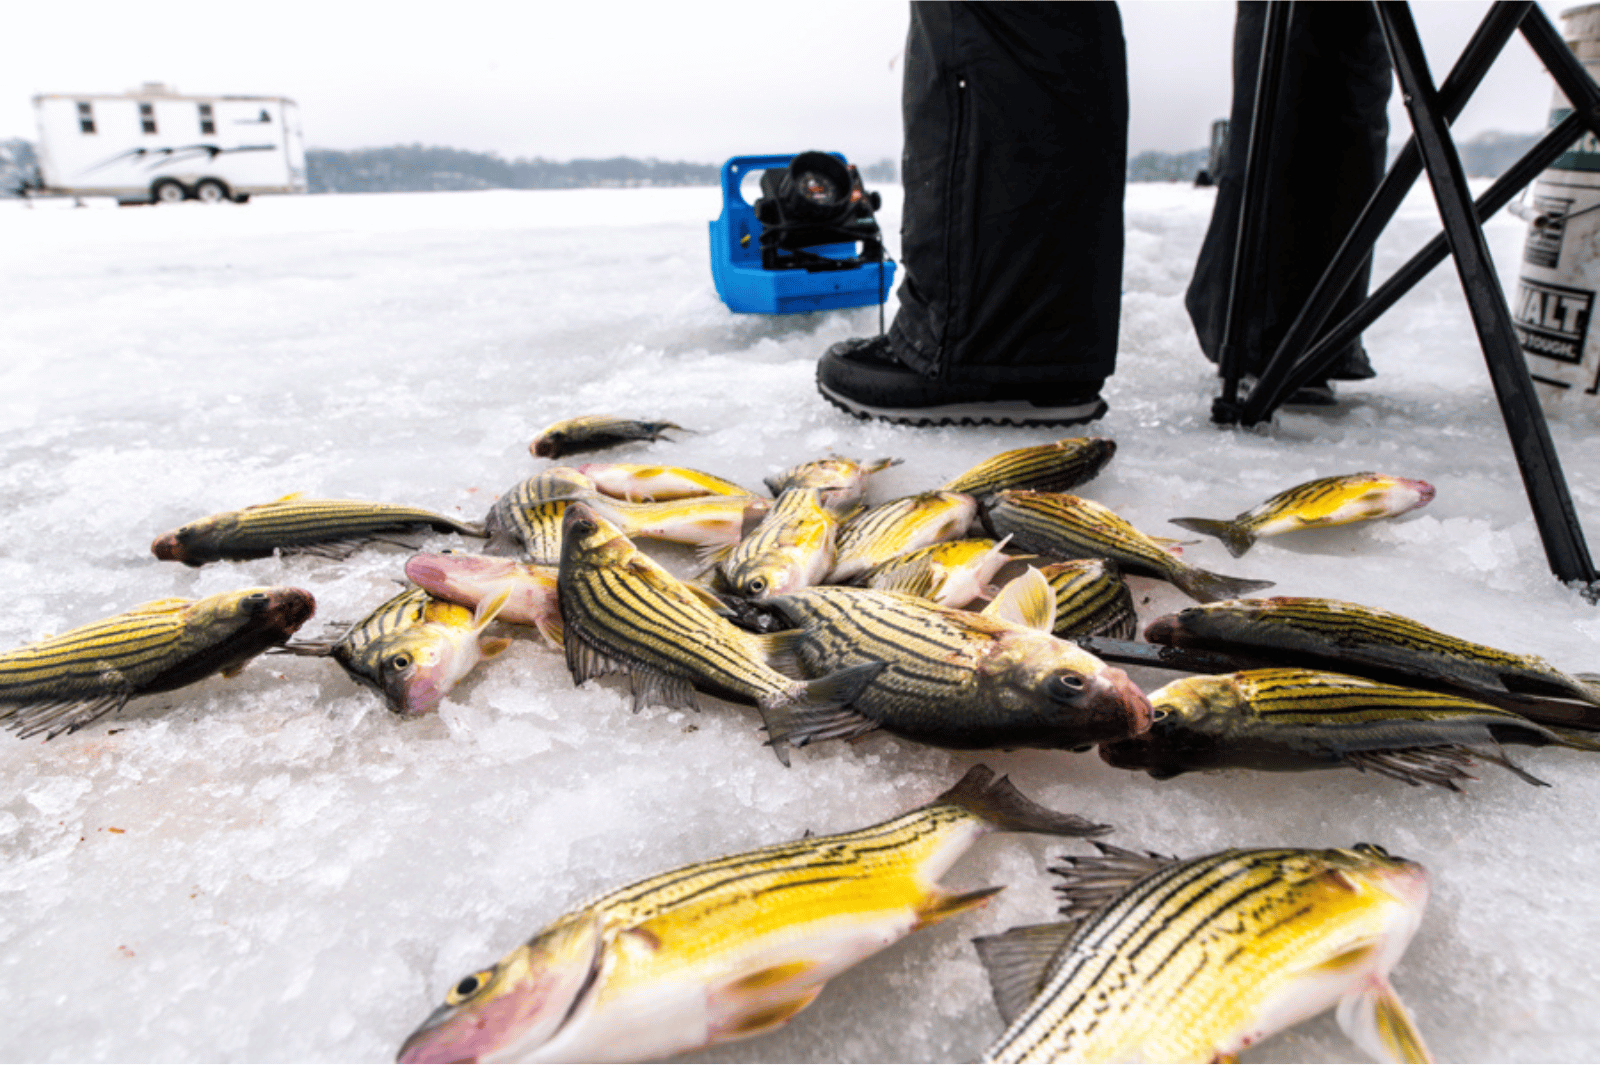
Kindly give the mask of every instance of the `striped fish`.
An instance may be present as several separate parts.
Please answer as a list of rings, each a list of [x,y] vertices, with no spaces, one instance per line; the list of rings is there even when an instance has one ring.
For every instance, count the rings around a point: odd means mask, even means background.
[[[752,495],[749,491],[725,479],[700,471],[682,467],[618,463],[590,463],[575,467],[578,471],[591,479],[598,491],[609,496],[631,502],[658,502],[712,495]]]
[[[1148,641],[1193,649],[1264,652],[1279,657],[1300,659],[1286,664],[1317,664],[1348,672],[1382,671],[1384,680],[1431,681],[1482,692],[1480,699],[1493,692],[1562,697],[1600,706],[1600,685],[1584,675],[1575,677],[1559,671],[1540,657],[1513,653],[1453,637],[1396,613],[1351,602],[1311,597],[1279,597],[1266,599],[1218,602],[1159,618],[1146,627]]]
[[[232,677],[254,656],[287,640],[315,611],[313,595],[296,587],[252,587],[192,600],[177,598],[158,600],[0,655],[0,720],[24,739],[44,732],[47,739],[80,729],[107,714],[120,710],[132,697],[184,687],[216,672]]]
[[[1116,445],[1112,439],[1079,437],[1062,439],[1052,443],[1006,451],[984,461],[943,486],[943,490],[983,497],[1006,489],[1022,489],[1042,491],[1068,491],[1093,479],[1115,455]]]
[[[464,977],[401,1047],[399,1062],[660,1060],[690,1050],[762,1034],[784,1024],[813,1001],[828,980],[914,931],[986,902],[999,888],[954,893],[936,881],[978,839],[992,830],[1083,837],[1106,829],[1038,806],[984,766],[975,766],[954,788],[917,810],[858,831],[808,838],[676,868],[609,893],[560,917],[494,965]]]
[[[1051,632],[1059,637],[1103,636],[1115,639],[1132,640],[1136,634],[1137,620],[1132,593],[1123,579],[1116,563],[1108,559],[1078,559],[1045,566],[1040,570],[1055,591],[1055,614]]]
[[[846,458],[831,458],[797,465],[766,479],[764,483],[775,497],[792,488],[814,488],[821,492],[822,505],[843,516],[851,512],[863,498],[871,475],[900,464],[902,460],[896,458],[882,459],[870,463]]]
[[[1099,844],[1100,858],[1066,858],[1061,868],[1064,923],[1020,928],[974,941],[994,984],[995,1001],[1009,1027],[982,1057],[985,1062],[1211,1062],[1233,1060],[1239,1050],[1337,1005],[1339,1025],[1365,1052],[1386,1061],[1431,1062],[1426,1045],[1387,979],[1420,923],[1430,893],[1426,869],[1367,843],[1348,849],[1234,849],[1185,862]]]
[[[869,570],[895,557],[931,544],[964,536],[976,516],[977,504],[972,497],[959,493],[937,491],[899,499],[868,510],[852,518],[841,530],[834,568],[827,578],[828,583],[845,583],[853,581]]]
[[[1032,625],[940,606],[912,595],[824,585],[768,601],[767,607],[790,626],[799,628],[794,649],[804,670],[813,676],[881,661],[888,666],[851,701],[848,708],[777,707],[765,714],[770,741],[795,745],[854,736],[878,728],[916,742],[954,749],[1029,747],[1067,749],[1136,734],[1149,726],[1149,702],[1123,671]],[[1035,574],[1046,598],[1033,620],[1047,627],[1053,612],[1048,585]]]
[[[1221,540],[1233,557],[1242,556],[1259,538],[1306,528],[1327,527],[1396,516],[1426,505],[1434,497],[1435,489],[1426,482],[1370,472],[1323,478],[1300,484],[1276,495],[1230,520],[1198,518],[1172,518],[1172,524]]]
[[[900,592],[928,599],[942,606],[963,607],[979,598],[992,598],[997,590],[990,582],[997,573],[1015,558],[1004,553],[1007,540],[964,539],[945,541],[899,555],[869,570],[861,579],[864,586],[878,590]]]
[[[558,575],[558,598],[565,630],[566,661],[576,684],[617,671],[629,674],[635,710],[650,702],[694,707],[694,690],[758,707],[764,718],[787,706],[820,711],[849,702],[884,666],[875,661],[806,682],[792,679],[773,665],[793,671],[796,633],[757,635],[735,627],[708,606],[702,597],[640,551],[618,529],[585,504],[570,505],[565,519],[563,556]],[[775,753],[787,766],[789,757],[782,744],[774,744]]]
[[[520,482],[497,499],[486,517],[485,526],[490,536],[489,552],[495,554],[519,554],[528,562],[551,566],[559,564],[561,545],[561,521],[568,501],[597,493],[593,481],[572,467],[551,467]]]
[[[405,571],[407,577],[431,595],[473,610],[503,590],[508,590],[508,598],[496,617],[498,621],[535,627],[543,638],[556,648],[562,646],[562,626],[557,598],[557,567],[519,562],[506,558],[458,553],[442,554],[419,553],[407,561]]]
[[[748,598],[767,598],[816,584],[828,573],[834,564],[839,518],[823,505],[821,492],[815,488],[792,488],[784,491],[759,525],[735,546],[719,567],[721,577],[734,592]]]
[[[1057,559],[1104,558],[1113,560],[1127,573],[1153,577],[1172,583],[1194,599],[1205,602],[1235,597],[1272,586],[1272,582],[1229,577],[1205,571],[1182,561],[1110,509],[1094,501],[1063,493],[1007,491],[999,493],[985,510],[982,518],[993,535],[1010,534],[1015,546]]]
[[[1102,758],[1115,767],[1146,770],[1160,780],[1191,770],[1228,767],[1288,771],[1350,766],[1415,784],[1431,783],[1458,791],[1475,759],[1504,766],[1529,783],[1544,784],[1498,753],[1499,744],[1554,745],[1600,752],[1599,740],[1542,726],[1520,715],[1467,698],[1382,683],[1342,674],[1298,669],[1261,669],[1214,676],[1191,676],[1173,682],[1151,694],[1154,723],[1142,736],[1101,745]],[[1489,745],[1495,750],[1473,749],[1472,744]]]
[[[560,421],[544,429],[530,445],[529,450],[536,457],[555,459],[571,454],[604,449],[635,441],[653,441],[668,439],[664,434],[668,430],[691,431],[668,421],[642,421],[603,415],[586,415]]]
[[[267,557],[275,552],[313,554],[331,558],[346,558],[363,544],[378,541],[394,542],[387,537],[426,528],[478,537],[487,535],[482,527],[422,509],[361,501],[307,499],[297,492],[276,501],[208,516],[161,535],[150,546],[157,559],[179,561],[194,567],[220,560],[242,560]]]
[[[473,610],[429,595],[423,588],[408,588],[375,609],[331,645],[308,641],[285,646],[284,652],[305,656],[331,656],[354,680],[381,693],[391,711],[410,718],[433,711],[450,691],[478,662],[497,656],[510,645],[510,639],[483,637],[483,631],[495,618],[511,594],[505,587]]]

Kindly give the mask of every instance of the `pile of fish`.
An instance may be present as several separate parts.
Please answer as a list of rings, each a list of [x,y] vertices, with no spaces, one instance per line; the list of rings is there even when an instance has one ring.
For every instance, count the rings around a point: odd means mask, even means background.
[[[1244,599],[1272,582],[1214,574],[1182,558],[1184,543],[1144,533],[1101,504],[1075,494],[1113,459],[1112,440],[1072,438],[998,454],[942,486],[869,506],[870,479],[899,460],[811,460],[767,479],[765,496],[701,470],[621,463],[548,466],[501,494],[480,525],[406,506],[294,497],[197,520],[154,540],[154,556],[191,565],[300,552],[334,558],[431,529],[484,540],[483,553],[415,553],[405,564],[406,589],[322,640],[292,640],[315,609],[310,591],[252,587],[195,601],[161,600],[0,655],[0,721],[26,737],[77,731],[142,695],[237,671],[262,651],[329,658],[405,717],[432,712],[463,677],[525,631],[562,654],[575,684],[622,673],[635,705],[699,706],[701,696],[754,708],[750,733],[788,766],[791,749],[880,730],[917,743],[952,749],[1092,749],[1111,765],[1164,778],[1203,769],[1308,770],[1344,766],[1405,782],[1459,789],[1484,762],[1542,784],[1504,754],[1507,743],[1600,751],[1600,682],[1559,672],[1538,658],[1468,643],[1387,611],[1321,598]],[[878,826],[698,862],[616,890],[565,914],[494,965],[462,978],[400,1049],[401,1061],[650,1059],[754,1035],[790,1021],[841,971],[914,931],[981,904],[999,888],[951,894],[935,882],[982,833],[996,831],[1087,837],[1110,829],[1036,805],[981,765],[931,803]],[[1179,861],[1099,843],[1100,855],[1063,858],[1059,919],[976,941],[1004,1024],[985,1061],[1217,1060],[1328,1007],[1363,1050],[1388,1060],[1429,1061],[1425,1044],[1386,979],[1421,920],[1429,883],[1424,870],[1365,842],[1346,850],[1243,849]],[[1428,503],[1434,490],[1424,482],[1365,472],[1300,484],[1231,519],[1173,518],[1174,525],[1219,538],[1237,558],[1259,537],[1396,515]],[[687,431],[669,422],[584,417],[546,428],[529,451],[549,460]],[[1126,573],[1169,583],[1201,605],[1150,622],[1141,642]],[[1192,673],[1146,694],[1120,664]],[[637,542],[687,545],[697,561],[643,550]]]

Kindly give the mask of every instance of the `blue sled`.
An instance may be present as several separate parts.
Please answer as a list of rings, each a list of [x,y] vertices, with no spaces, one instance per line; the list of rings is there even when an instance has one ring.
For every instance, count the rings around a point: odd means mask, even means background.
[[[739,186],[748,172],[787,167],[794,155],[734,156],[721,169],[722,215],[709,223],[712,273],[717,294],[732,311],[740,313],[789,314],[885,303],[894,281],[895,262],[867,263],[852,269],[809,272],[803,269],[764,270],[760,242],[763,227],[752,206],[744,201]],[[858,253],[854,242],[810,247],[811,252],[838,259],[849,259]]]

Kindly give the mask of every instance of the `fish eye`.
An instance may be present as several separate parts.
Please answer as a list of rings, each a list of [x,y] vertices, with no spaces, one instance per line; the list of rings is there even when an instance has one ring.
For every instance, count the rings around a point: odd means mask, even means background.
[[[573,530],[578,533],[586,535],[593,532],[597,529],[596,523],[588,519],[579,519],[574,521],[573,526]]]
[[[1085,681],[1081,675],[1074,673],[1061,673],[1051,677],[1047,687],[1047,692],[1050,697],[1057,700],[1070,700],[1082,694],[1085,688]]]
[[[1156,707],[1152,709],[1152,722],[1158,722],[1164,720],[1170,715],[1170,711],[1164,707]]]
[[[446,996],[447,1004],[453,1006],[458,1004],[476,994],[488,981],[493,974],[493,970],[484,970],[465,977],[454,986]]]
[[[1353,850],[1359,853],[1383,859],[1393,860],[1393,856],[1383,848],[1378,845],[1367,843],[1359,843],[1354,846]]]
[[[412,664],[412,659],[410,655],[402,652],[393,656],[388,663],[388,667],[392,670],[402,670],[408,667]]]
[[[247,610],[252,612],[265,607],[269,603],[269,598],[267,594],[258,592],[259,593],[253,593],[243,598],[241,605]]]
[[[756,577],[747,582],[746,587],[748,594],[758,594],[766,589],[767,583],[765,579],[761,577]]]

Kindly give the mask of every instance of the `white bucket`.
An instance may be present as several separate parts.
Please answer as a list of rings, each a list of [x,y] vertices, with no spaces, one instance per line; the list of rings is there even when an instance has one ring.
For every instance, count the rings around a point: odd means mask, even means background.
[[[1591,328],[1600,282],[1600,140],[1587,133],[1537,179],[1532,194],[1531,221],[1523,256],[1518,296],[1512,307],[1516,330],[1543,405],[1551,412],[1581,396],[1600,395],[1600,329]],[[1562,13],[1566,42],[1591,75],[1600,79],[1600,2],[1573,8]],[[1573,110],[1559,86],[1554,92],[1549,123],[1552,128]]]

